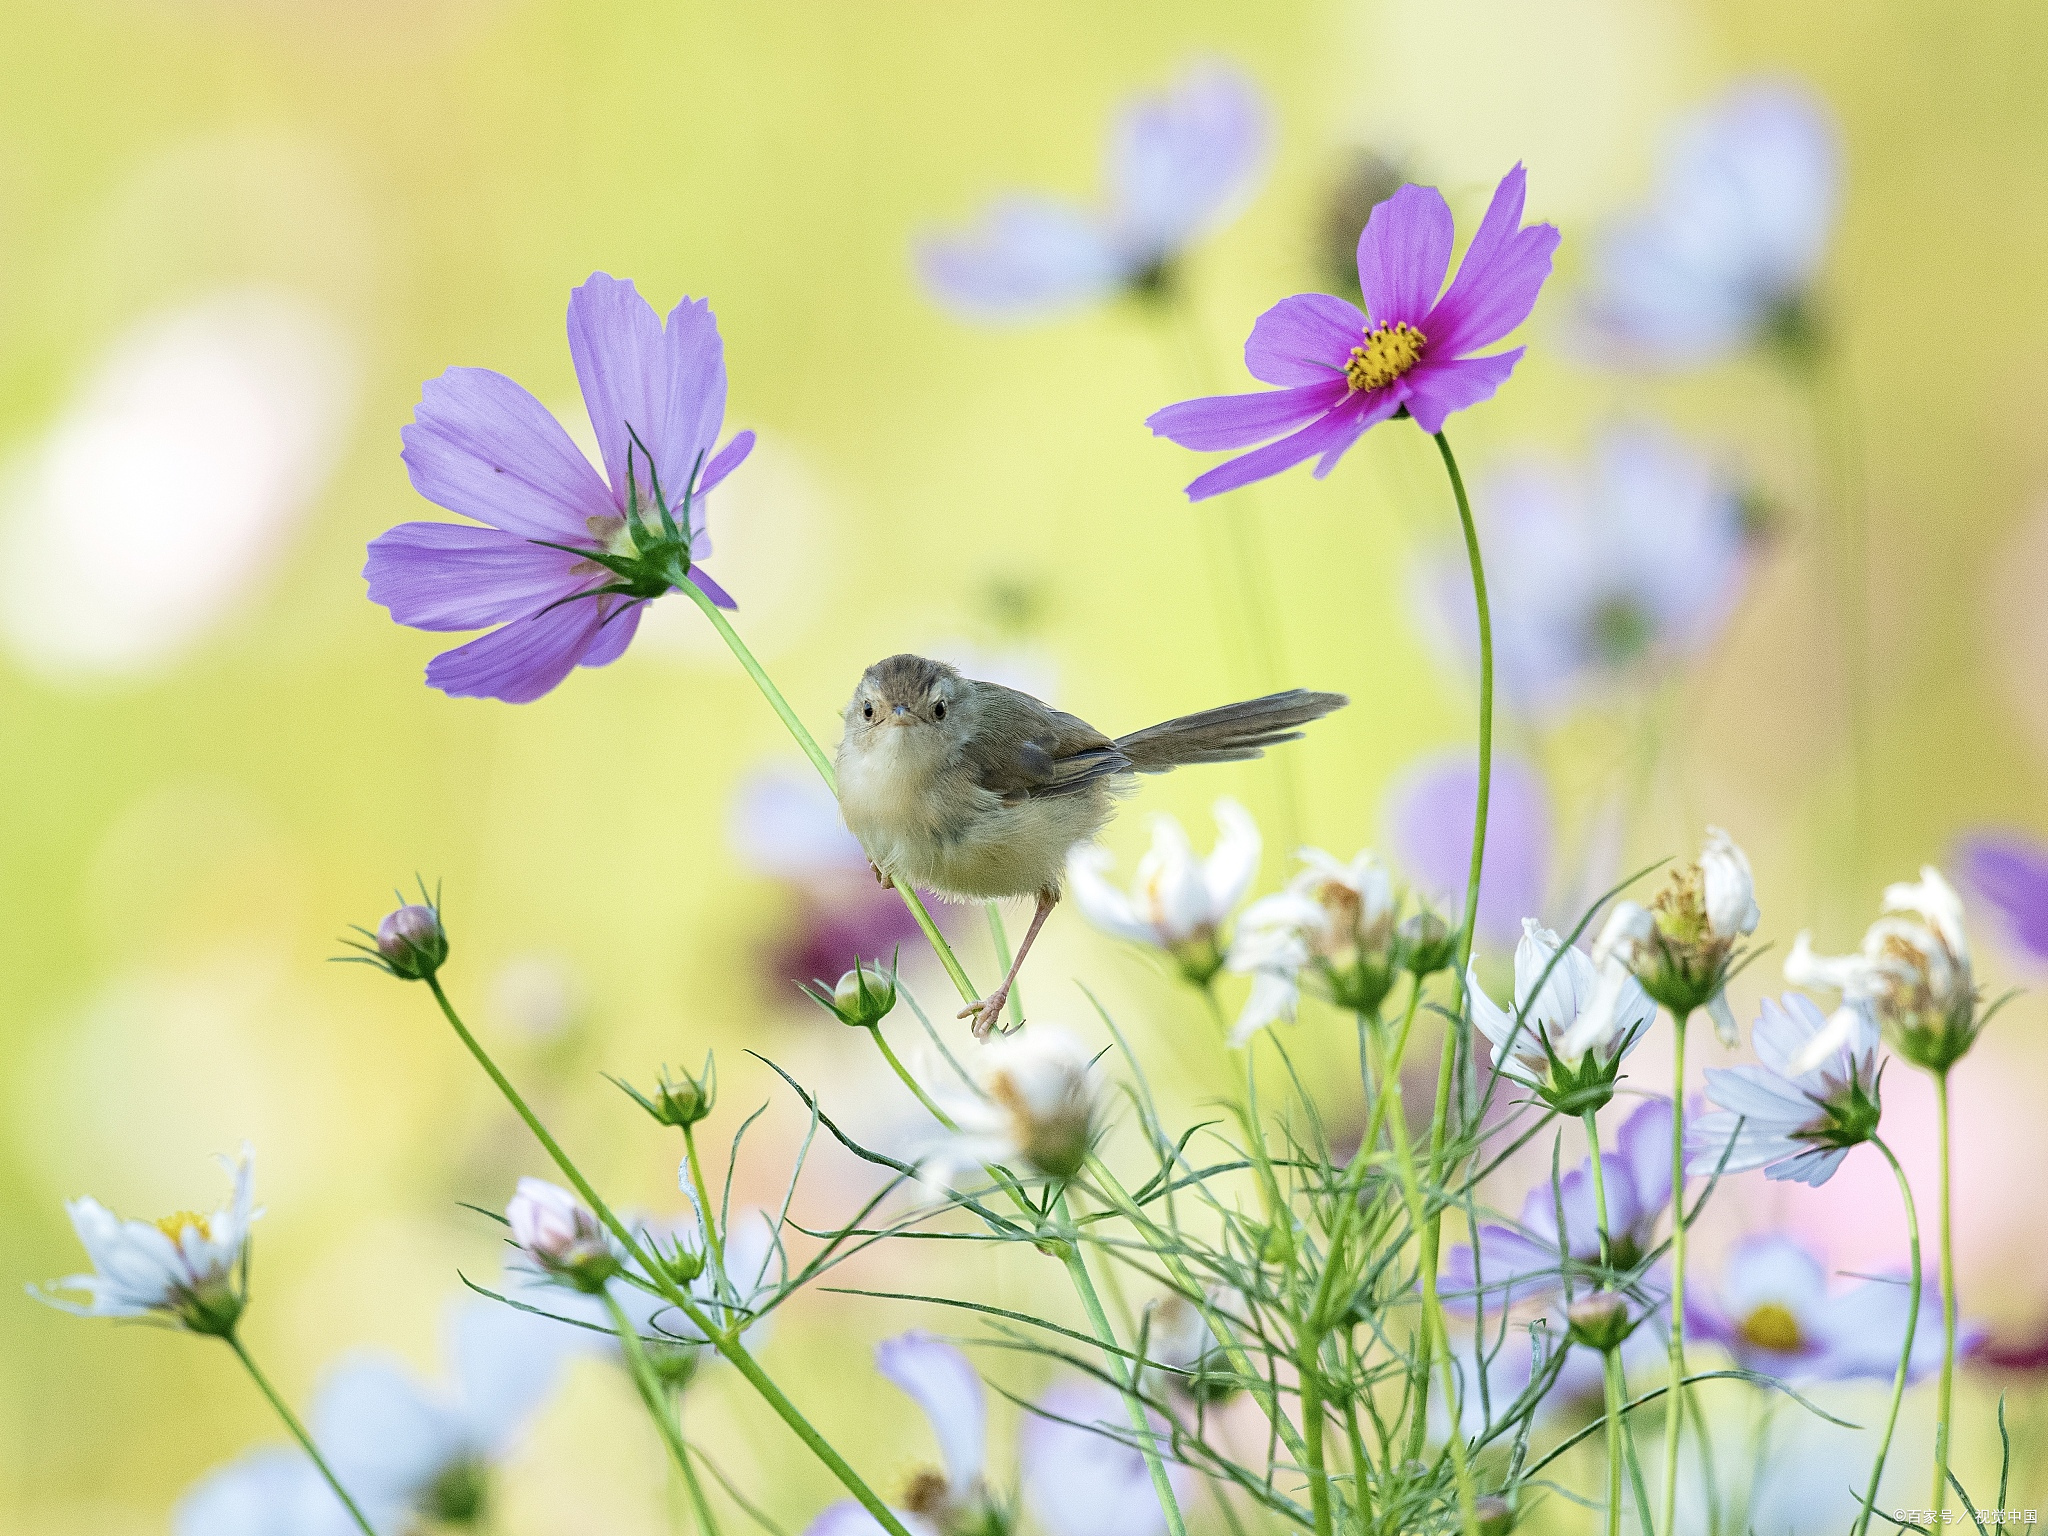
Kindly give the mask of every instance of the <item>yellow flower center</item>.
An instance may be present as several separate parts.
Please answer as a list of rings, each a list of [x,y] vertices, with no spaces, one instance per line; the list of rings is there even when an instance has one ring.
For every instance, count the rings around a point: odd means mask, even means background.
[[[1765,1303],[1751,1312],[1742,1322],[1739,1332],[1747,1341],[1761,1348],[1781,1353],[1790,1353],[1800,1348],[1803,1341],[1798,1321],[1789,1309],[1778,1303]]]
[[[1418,363],[1427,339],[1422,332],[1404,322],[1396,322],[1391,325],[1382,325],[1366,332],[1363,344],[1353,347],[1344,372],[1353,391],[1379,389],[1391,383]]]
[[[180,1244],[184,1230],[196,1227],[202,1239],[210,1241],[212,1236],[209,1219],[197,1213],[189,1211],[178,1211],[159,1219],[155,1224],[174,1244]]]

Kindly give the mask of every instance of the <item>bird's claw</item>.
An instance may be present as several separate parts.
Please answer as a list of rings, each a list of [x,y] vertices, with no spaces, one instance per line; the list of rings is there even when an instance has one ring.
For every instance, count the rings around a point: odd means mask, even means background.
[[[985,1039],[1000,1022],[1002,1012],[1008,1001],[1008,991],[1006,987],[985,999],[977,1001],[960,1010],[955,1017],[963,1019],[973,1017],[972,1032],[976,1039]]]
[[[892,877],[877,864],[870,860],[870,868],[879,886],[885,889],[892,888],[894,883]]]

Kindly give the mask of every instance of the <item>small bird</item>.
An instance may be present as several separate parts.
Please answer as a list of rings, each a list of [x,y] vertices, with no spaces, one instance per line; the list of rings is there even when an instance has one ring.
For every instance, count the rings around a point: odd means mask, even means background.
[[[1115,813],[1117,795],[1131,788],[1130,776],[1189,765],[1258,758],[1266,747],[1299,738],[1300,727],[1349,703],[1346,695],[1292,690],[1180,717],[1115,739],[1019,690],[964,677],[950,664],[901,653],[869,666],[846,708],[836,767],[841,812],[883,884],[909,883],[961,901],[1035,895],[1036,912],[1006,976],[996,991],[959,1012],[982,1038],[997,1023],[1026,955],[1058,899],[1068,851],[1096,835]]]

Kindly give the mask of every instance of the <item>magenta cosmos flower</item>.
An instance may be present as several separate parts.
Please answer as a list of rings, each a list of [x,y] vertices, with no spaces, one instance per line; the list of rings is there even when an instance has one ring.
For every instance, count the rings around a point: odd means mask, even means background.
[[[403,523],[372,542],[364,572],[371,596],[400,623],[433,632],[498,628],[432,659],[426,681],[451,695],[527,702],[547,694],[577,666],[604,666],[625,653],[645,605],[687,579],[723,608],[734,602],[696,563],[710,554],[704,498],[749,454],[755,434],[744,430],[716,449],[728,392],[720,335],[707,301],[684,299],[663,322],[631,283],[599,272],[572,293],[568,314],[569,347],[604,465],[602,477],[550,412],[520,385],[491,369],[453,368],[426,384],[413,422],[402,431],[405,463],[415,489],[428,500],[486,526],[432,522]]]
[[[1358,242],[1357,263],[1366,312],[1331,294],[1296,294],[1263,313],[1244,347],[1248,370],[1278,390],[1193,400],[1167,407],[1147,419],[1155,434],[1201,451],[1261,446],[1202,475],[1186,488],[1195,501],[1259,480],[1315,457],[1321,479],[1367,428],[1404,411],[1433,435],[1452,413],[1489,398],[1511,372],[1524,349],[1470,356],[1508,335],[1526,319],[1548,274],[1559,234],[1550,224],[1521,227],[1526,174],[1519,164],[1500,183],[1454,281],[1444,290],[1455,233],[1449,206],[1435,189],[1407,185],[1374,210]]]

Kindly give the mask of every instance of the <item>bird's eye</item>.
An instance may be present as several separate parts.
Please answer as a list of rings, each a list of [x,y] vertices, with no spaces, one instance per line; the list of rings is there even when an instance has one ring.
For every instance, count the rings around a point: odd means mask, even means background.
[[[934,705],[934,718],[940,720],[944,720],[946,713],[946,705],[944,699],[938,699]]]
[[[870,702],[863,705],[863,718],[871,721],[874,716],[874,705]]]

